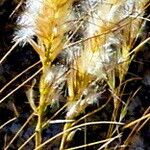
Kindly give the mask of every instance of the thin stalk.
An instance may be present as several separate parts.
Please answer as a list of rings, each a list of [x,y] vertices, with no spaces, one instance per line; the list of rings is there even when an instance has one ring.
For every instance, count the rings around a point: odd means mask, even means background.
[[[120,137],[120,135],[118,135],[112,138],[110,138],[103,140],[90,143],[79,146],[73,147],[66,149],[64,150],[75,150],[83,148],[89,147],[100,144],[104,143],[107,144],[104,142],[109,142],[115,140],[115,139]]]
[[[1,93],[11,84],[17,79],[23,75],[23,74],[32,69],[34,68],[32,67],[34,67],[41,63],[41,61],[39,61],[35,63],[20,73],[16,76],[10,81],[1,89],[0,88],[0,93]]]
[[[65,105],[60,109],[48,120],[42,125],[42,129],[43,129],[48,125],[50,121],[56,117],[61,111],[67,107],[67,105]],[[18,150],[22,150],[24,146],[28,143],[29,143],[29,140],[30,141],[35,137],[36,133],[33,133],[27,140],[27,141],[26,141],[20,146]]]
[[[38,150],[43,147],[50,142],[63,135],[64,135],[64,133],[72,131],[78,128],[80,128],[86,126],[100,124],[111,124],[124,125],[124,123],[119,122],[105,121],[100,121],[96,122],[89,122],[78,125],[70,128],[64,131],[59,133],[46,141],[40,145],[36,148],[33,150]]]
[[[17,41],[6,54],[1,58],[0,63],[1,65],[3,62],[12,51],[16,48],[19,43],[19,41]]]
[[[23,130],[32,118],[33,118],[34,114],[32,113],[27,120],[23,125],[18,131],[15,135],[11,140],[9,143],[9,145],[8,143],[4,150],[7,150],[14,141],[18,136],[21,132],[22,130],[23,132]]]
[[[41,72],[42,68],[41,68],[37,71],[30,77],[16,88],[13,90],[8,94],[0,100],[0,104],[6,99],[19,89],[23,86],[28,82],[31,80],[37,75]]]
[[[35,132],[36,130],[35,141],[35,147],[37,147],[41,144],[42,140],[42,125],[44,112],[45,106],[45,99],[44,101],[43,97],[41,97],[40,102],[38,113],[38,117],[36,129]]]
[[[6,122],[0,126],[0,130],[10,123],[17,119],[16,117],[15,117],[11,119]]]
[[[63,130],[64,131],[61,142],[59,150],[64,150],[66,142],[66,140],[68,136],[69,132],[64,132],[66,131],[72,127],[72,123],[66,123]]]

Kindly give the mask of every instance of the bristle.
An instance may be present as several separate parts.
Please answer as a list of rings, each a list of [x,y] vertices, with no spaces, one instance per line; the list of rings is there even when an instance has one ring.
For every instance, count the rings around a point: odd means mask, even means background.
[[[47,73],[45,73],[45,78],[44,76],[45,83],[46,83],[52,86],[56,89],[60,84],[66,81],[66,74],[68,69],[64,66],[63,65],[61,66],[56,65],[56,66],[51,67],[50,70],[47,71]]]
[[[46,46],[48,43],[52,36],[55,37],[55,40],[54,42],[60,43],[63,37],[63,35],[65,31],[66,25],[65,27],[66,15],[68,14],[68,10],[70,6],[71,2],[61,1],[62,2],[47,0],[35,0],[37,1],[31,0],[27,0],[24,13],[18,18],[17,23],[20,28],[20,29],[15,32],[14,35],[14,41],[18,41],[18,40],[23,43],[25,43],[29,40],[27,39],[33,38],[33,36],[38,36],[38,38],[44,42]],[[56,38],[58,36],[60,38]]]
[[[42,7],[42,4],[43,0],[27,0],[26,3],[25,10],[22,14],[17,20],[17,25],[18,25],[20,29],[16,30],[14,34],[14,39],[13,39],[15,42],[18,41],[23,44],[25,44],[28,40],[29,39],[36,35],[36,20],[39,12]]]
[[[139,28],[140,24],[141,21],[137,19],[134,20],[129,17],[132,13],[136,16],[142,13],[144,5],[147,2],[144,0],[139,2],[134,0],[119,1],[109,0],[108,1],[104,1],[100,3],[95,7],[94,12],[90,11],[92,12],[88,19],[88,24],[86,28],[85,35],[86,36],[91,37],[93,37],[86,42],[85,43],[85,50],[81,55],[81,64],[80,64],[87,73],[94,75],[98,77],[105,77],[109,70],[115,69],[116,65],[123,62],[124,58],[127,54],[131,48],[131,46],[138,33]],[[121,53],[122,49],[126,48],[123,51],[122,55]],[[93,36],[97,36],[94,39]],[[127,36],[130,35],[130,37]],[[100,36],[97,35],[102,35]]]
[[[76,117],[82,113],[83,113],[85,109],[89,106],[94,104],[98,104],[98,100],[100,99],[103,92],[105,91],[103,87],[100,87],[100,84],[99,86],[96,81],[92,82],[86,89],[85,88],[81,95],[79,99],[80,100],[75,101],[71,103],[70,104],[68,108],[68,113],[67,111],[66,118],[70,119],[68,118],[72,119]]]
[[[60,1],[52,0],[44,0],[43,3],[43,7],[41,11],[42,12],[39,12],[38,18],[36,23],[37,27],[37,34],[39,39],[41,40],[43,39],[47,40],[54,39],[59,41],[56,42],[60,42],[58,39],[58,37],[61,38],[65,32],[66,25],[65,23],[67,19],[69,8],[71,5],[71,1],[68,1],[68,2],[65,0],[58,2]]]

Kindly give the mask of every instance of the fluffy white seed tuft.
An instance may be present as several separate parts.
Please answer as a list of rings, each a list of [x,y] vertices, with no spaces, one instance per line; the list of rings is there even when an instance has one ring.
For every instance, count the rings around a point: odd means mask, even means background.
[[[45,79],[45,83],[46,83],[53,86],[54,89],[58,88],[60,84],[64,83],[66,79],[67,68],[62,65],[63,66],[56,66],[58,65],[51,67],[51,69],[47,71],[46,75],[44,81]]]
[[[37,16],[38,16],[41,9],[42,8],[43,0],[27,0],[24,13],[17,19],[17,24],[20,28],[19,30],[15,31],[14,35],[14,39],[13,39],[15,42],[18,41],[22,44],[25,44],[28,40],[29,39],[33,38],[34,35],[35,37],[36,31],[36,22]]]

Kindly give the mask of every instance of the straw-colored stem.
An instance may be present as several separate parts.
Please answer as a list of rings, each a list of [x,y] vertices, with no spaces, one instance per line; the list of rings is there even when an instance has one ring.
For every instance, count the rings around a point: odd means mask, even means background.
[[[41,144],[42,140],[42,127],[43,123],[42,125],[43,120],[43,116],[45,108],[45,101],[43,96],[41,96],[40,101],[38,113],[38,117],[37,122],[36,129],[35,144],[35,148],[39,146]]]
[[[59,150],[64,150],[65,148],[66,143],[67,145],[66,140],[69,134],[69,132],[67,132],[63,134],[60,146]],[[65,131],[71,128],[72,127],[72,123],[66,123],[64,126],[63,132],[64,131]]]
[[[38,118],[36,129],[35,143],[35,148],[39,146],[41,144],[42,138],[42,134],[41,136],[42,132],[41,130],[42,128],[42,114],[40,114],[39,113]]]

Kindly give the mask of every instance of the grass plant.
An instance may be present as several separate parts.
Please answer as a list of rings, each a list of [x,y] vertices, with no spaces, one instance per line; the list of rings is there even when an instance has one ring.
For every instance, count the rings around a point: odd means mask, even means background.
[[[150,120],[150,112],[149,107],[140,118],[127,124],[123,122],[127,112],[128,106],[132,99],[140,90],[139,89],[129,99],[123,100],[124,92],[127,83],[134,79],[126,80],[130,65],[137,53],[150,41],[150,37],[145,37],[137,46],[136,42],[142,32],[145,22],[150,20],[144,17],[145,10],[150,6],[149,0],[105,0],[107,1],[99,0],[42,0],[27,0],[25,3],[25,10],[18,18],[17,23],[21,28],[15,31],[13,40],[15,43],[12,47],[0,61],[0,64],[5,63],[4,61],[11,52],[19,45],[24,46],[28,44],[36,51],[39,57],[39,61],[22,72],[5,85],[0,91],[1,93],[18,78],[37,65],[41,63],[42,67],[21,84],[0,100],[0,105],[12,94],[31,80],[32,80],[31,86],[27,92],[29,104],[33,112],[24,124],[6,146],[4,149],[7,150],[18,136],[24,129],[31,119],[36,118],[36,124],[35,131],[28,140],[23,143],[18,149],[20,150],[34,138],[35,144],[34,150],[41,150],[54,140],[61,137],[59,150],[85,149],[94,145],[99,145],[98,150],[104,149],[105,150],[116,140],[121,139],[125,129],[135,126],[122,145],[116,145],[120,150],[124,150],[138,131]],[[69,149],[69,143],[74,140],[74,134],[77,129],[82,129],[85,127],[97,125],[105,125],[109,126],[105,138],[91,143],[86,143],[86,136],[84,145],[71,147]],[[86,119],[107,107],[106,106],[113,101],[111,120],[88,121]],[[42,135],[43,131],[47,126],[56,123],[64,124],[62,131],[44,142]],[[56,103],[62,101],[65,105],[61,108],[48,120],[45,116],[47,110],[54,107]],[[98,106],[99,100],[107,91],[107,100],[103,105]],[[34,98],[34,86],[39,84],[38,90],[39,90],[38,100]],[[95,104],[99,107],[95,110],[86,114],[86,110]],[[61,119],[57,118],[57,114],[65,110],[66,112],[65,118]],[[15,120],[16,117],[2,125],[0,125],[0,129]],[[40,78],[38,81],[33,79],[40,73]],[[16,8],[17,10],[23,2],[22,0]],[[11,15],[15,14],[15,9]],[[85,136],[87,134],[85,129]]]

